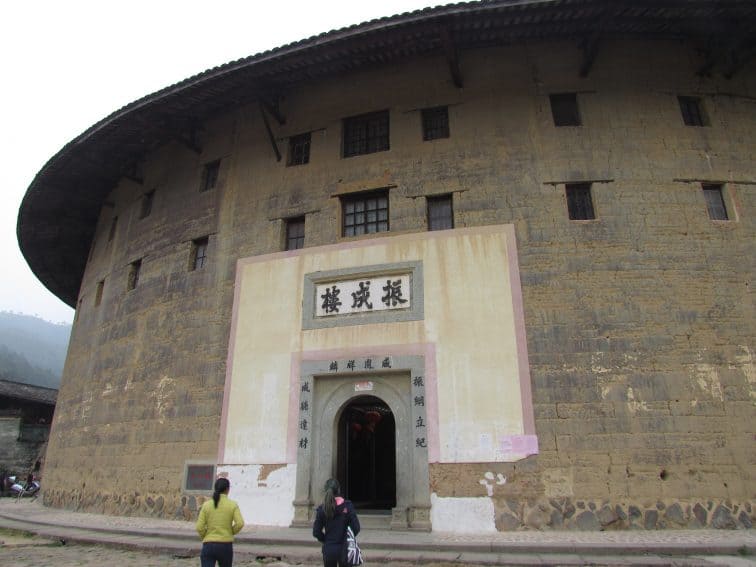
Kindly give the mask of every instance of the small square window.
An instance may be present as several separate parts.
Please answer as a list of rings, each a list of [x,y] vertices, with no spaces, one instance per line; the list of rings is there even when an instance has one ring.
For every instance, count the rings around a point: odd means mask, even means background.
[[[729,220],[724,198],[723,189],[722,185],[718,184],[702,184],[702,187],[706,201],[709,216],[711,220]]]
[[[427,222],[429,231],[442,230],[454,228],[452,198],[452,194],[427,198]]]
[[[108,238],[108,242],[112,241],[115,235],[117,226],[118,217],[114,216],[112,219]]]
[[[706,126],[708,122],[704,113],[701,99],[697,97],[683,96],[678,96],[678,100],[684,124],[688,126]]]
[[[309,132],[300,135],[289,137],[289,152],[287,165],[291,166],[296,165],[301,165],[309,163],[311,139],[311,133]]]
[[[102,280],[98,282],[97,283],[95,299],[95,306],[99,306],[101,303],[103,294],[104,286],[104,280]]]
[[[155,192],[154,190],[143,195],[141,201],[140,215],[139,219],[143,219],[151,214]]]
[[[203,238],[197,239],[192,242],[190,266],[190,271],[201,269],[204,267],[207,261],[207,257],[209,238],[204,236]]]
[[[566,184],[566,193],[568,208],[569,219],[574,220],[591,220],[595,219],[594,211],[591,194],[591,183],[573,183],[571,184]]]
[[[441,107],[429,108],[421,111],[422,116],[423,134],[423,140],[426,141],[443,138],[449,138],[448,108],[445,106]]]
[[[204,164],[200,190],[201,192],[209,191],[217,186],[220,168],[220,159]]]
[[[378,112],[347,118],[343,122],[343,158],[389,150],[389,112],[386,110]]]
[[[581,126],[581,120],[576,93],[561,93],[550,95],[550,99],[552,114],[555,126]]]
[[[142,261],[140,259],[135,261],[130,264],[128,277],[127,284],[127,291],[133,290],[137,287],[139,280],[141,268]]]
[[[286,250],[292,250],[304,248],[305,228],[305,217],[296,217],[298,218],[286,219]]]
[[[388,190],[380,190],[341,197],[342,211],[342,236],[352,236],[389,231]]]

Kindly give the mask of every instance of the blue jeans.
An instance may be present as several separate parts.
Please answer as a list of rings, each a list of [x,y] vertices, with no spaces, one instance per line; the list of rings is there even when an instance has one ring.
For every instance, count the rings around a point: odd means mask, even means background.
[[[217,560],[218,567],[232,567],[233,559],[233,543],[204,542],[200,556],[201,562],[201,567],[215,567]]]

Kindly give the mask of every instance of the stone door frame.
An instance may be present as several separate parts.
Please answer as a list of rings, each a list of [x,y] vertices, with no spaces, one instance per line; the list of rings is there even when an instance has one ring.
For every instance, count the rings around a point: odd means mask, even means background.
[[[297,451],[297,472],[293,526],[311,526],[314,509],[322,498],[322,487],[327,479],[336,476],[338,452],[338,422],[345,408],[355,399],[367,395],[379,398],[391,409],[395,422],[396,474],[396,505],[391,512],[391,529],[430,530],[430,497],[427,432],[428,422],[425,410],[425,358],[421,356],[396,356],[378,354],[374,356],[302,361],[300,368],[300,397],[298,425],[301,439]]]

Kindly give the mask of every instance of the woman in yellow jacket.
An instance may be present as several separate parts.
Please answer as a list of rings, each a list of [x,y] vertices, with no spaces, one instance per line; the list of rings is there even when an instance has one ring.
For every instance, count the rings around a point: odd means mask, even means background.
[[[245,526],[237,503],[227,497],[230,487],[230,482],[225,478],[220,478],[215,481],[213,499],[205,502],[201,507],[196,525],[196,529],[203,542],[201,554],[201,567],[215,567],[217,561],[218,567],[232,567],[233,559],[233,544],[234,536]]]

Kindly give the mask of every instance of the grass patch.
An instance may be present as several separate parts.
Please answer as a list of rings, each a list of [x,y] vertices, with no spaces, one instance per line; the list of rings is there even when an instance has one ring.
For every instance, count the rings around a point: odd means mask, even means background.
[[[0,539],[4,536],[13,536],[17,538],[19,537],[28,538],[30,539],[36,536],[34,533],[23,530],[17,530],[9,528],[0,528]]]

